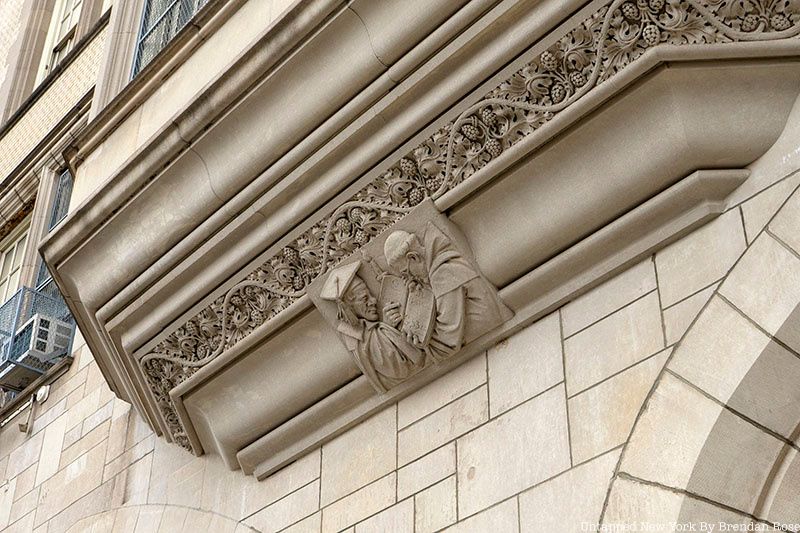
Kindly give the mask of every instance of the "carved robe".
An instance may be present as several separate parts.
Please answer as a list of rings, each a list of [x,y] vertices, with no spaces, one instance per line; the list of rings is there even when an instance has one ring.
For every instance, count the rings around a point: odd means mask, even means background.
[[[361,370],[382,393],[386,391],[422,369],[425,365],[425,354],[406,340],[406,336],[396,329],[382,322],[374,322],[361,318],[359,327],[354,327],[342,321],[337,328],[343,339],[348,350],[354,355],[357,365]]]
[[[495,289],[471,267],[469,263],[456,249],[449,238],[430,221],[426,227],[423,239],[426,263],[430,283],[436,302],[436,320],[430,342],[426,350],[435,360],[442,360],[457,351],[465,344],[494,328],[510,318],[514,314],[497,298]]]

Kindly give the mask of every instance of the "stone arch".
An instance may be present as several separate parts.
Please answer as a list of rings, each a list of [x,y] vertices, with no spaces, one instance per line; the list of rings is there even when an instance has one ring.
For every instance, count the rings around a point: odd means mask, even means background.
[[[787,531],[800,531],[800,339],[800,192],[795,191],[737,262],[676,347],[647,397],[622,453],[603,508],[601,523],[609,530],[635,524],[641,530],[643,523],[670,527],[658,531],[701,530],[701,522],[719,527],[719,521],[751,528],[742,530],[770,531],[777,524]]]
[[[255,529],[231,518],[220,514],[179,505],[146,504],[120,507],[108,510],[83,518],[68,528],[66,533],[118,533],[140,531],[174,533],[196,533],[206,531],[218,533],[260,533]]]

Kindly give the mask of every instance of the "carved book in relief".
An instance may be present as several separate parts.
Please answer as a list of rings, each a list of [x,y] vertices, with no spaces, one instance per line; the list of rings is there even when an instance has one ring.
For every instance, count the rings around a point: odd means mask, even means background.
[[[398,304],[398,311],[402,317],[399,328],[404,333],[418,339],[418,347],[423,347],[429,342],[435,322],[435,302],[433,292],[425,287],[417,287],[409,288],[408,283],[402,277],[388,273],[382,280],[381,285],[380,302],[394,302]],[[387,318],[384,313],[384,323]]]
[[[436,209],[432,201],[425,201],[411,211],[388,231],[376,237],[359,251],[318,277],[309,287],[308,292],[315,305],[336,330],[358,366],[379,392],[385,392],[432,364],[445,360],[457,352],[465,345],[498,326],[511,317],[513,312],[500,300],[495,288],[481,273],[465,238],[454,224]]]

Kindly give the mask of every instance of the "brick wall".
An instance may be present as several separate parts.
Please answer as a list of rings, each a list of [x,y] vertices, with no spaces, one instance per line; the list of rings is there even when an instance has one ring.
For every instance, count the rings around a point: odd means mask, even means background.
[[[108,29],[106,27],[94,38],[82,52],[59,76],[25,113],[0,139],[0,176],[7,176],[63,118],[95,84],[102,53]]]

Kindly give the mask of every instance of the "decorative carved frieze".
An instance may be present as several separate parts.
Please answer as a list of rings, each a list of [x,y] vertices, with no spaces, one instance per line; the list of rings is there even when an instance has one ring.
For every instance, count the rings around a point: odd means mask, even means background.
[[[329,215],[308,230],[167,337],[139,361],[174,441],[189,449],[190,445],[168,393],[171,389],[302,297],[313,281],[391,227],[425,199],[438,199],[557,115],[642,56],[648,49],[662,44],[679,45],[717,44],[795,38],[800,32],[800,0],[616,0],[604,6],[450,122],[446,124]]]

